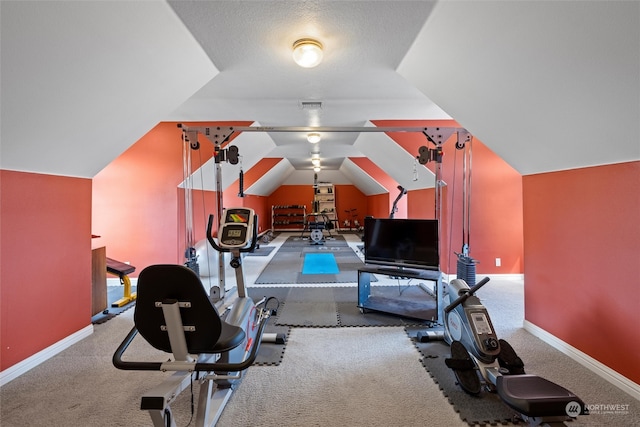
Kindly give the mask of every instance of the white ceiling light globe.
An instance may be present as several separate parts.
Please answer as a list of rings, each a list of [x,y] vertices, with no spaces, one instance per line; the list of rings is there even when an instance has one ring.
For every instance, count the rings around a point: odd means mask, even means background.
[[[293,60],[300,66],[306,68],[312,68],[320,64],[323,58],[322,44],[314,39],[305,38],[296,41],[293,45]]]

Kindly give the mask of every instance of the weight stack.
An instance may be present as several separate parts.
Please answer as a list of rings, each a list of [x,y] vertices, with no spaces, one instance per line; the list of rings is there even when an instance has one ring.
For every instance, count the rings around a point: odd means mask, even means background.
[[[462,254],[457,254],[458,258],[457,263],[457,278],[463,280],[471,287],[476,284],[476,260]]]
[[[199,265],[197,261],[196,249],[194,247],[190,247],[185,250],[185,257],[187,260],[184,265],[188,268],[195,272],[199,277],[200,274],[199,269]]]

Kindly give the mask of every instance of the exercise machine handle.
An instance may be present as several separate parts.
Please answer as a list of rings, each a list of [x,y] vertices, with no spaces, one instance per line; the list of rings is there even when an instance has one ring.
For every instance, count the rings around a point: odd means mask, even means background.
[[[214,249],[220,252],[231,252],[231,249],[227,248],[223,248],[219,246],[213,237],[212,234],[214,215],[210,213],[207,226],[206,236],[208,241]],[[256,214],[253,224],[253,230],[251,242],[250,246],[247,248],[240,248],[239,251],[242,252],[253,252],[257,244],[258,218]]]
[[[483,286],[490,281],[490,277],[485,277],[479,282],[475,285],[467,290],[467,292],[460,296],[445,308],[443,312],[448,313],[457,307],[458,305],[463,303],[467,299],[472,296]]]
[[[257,245],[258,237],[258,215],[256,214],[254,218],[253,227],[253,232],[250,246],[249,247],[244,249],[240,249],[240,252],[253,252],[255,249]]]
[[[394,201],[393,204],[389,218],[393,219],[395,214],[397,211],[397,204],[400,199],[407,193],[406,189],[400,185],[396,186],[400,192]]]
[[[267,313],[260,321],[256,337],[251,346],[251,350],[249,356],[243,361],[239,363],[194,363],[193,371],[216,372],[234,372],[246,370],[254,363],[262,340],[265,327],[269,318]],[[124,370],[153,371],[161,371],[165,362],[154,362],[126,361],[122,360],[122,356],[133,340],[138,333],[138,329],[134,326],[117,349],[112,358],[112,363],[117,369]]]
[[[214,216],[213,214],[210,214],[208,220],[206,235],[208,241],[214,249],[220,252],[229,252],[230,250],[228,249],[224,249],[219,246],[215,240],[212,235],[212,232]]]

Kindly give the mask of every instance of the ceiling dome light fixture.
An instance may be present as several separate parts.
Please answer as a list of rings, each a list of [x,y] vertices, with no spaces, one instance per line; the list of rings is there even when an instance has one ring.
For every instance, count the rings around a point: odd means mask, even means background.
[[[320,159],[312,159],[312,161],[311,161],[313,166],[319,167],[320,165]]]
[[[320,64],[323,58],[323,46],[319,41],[309,38],[303,38],[294,42],[293,47],[293,60],[300,66],[306,68],[312,68]]]
[[[314,172],[319,172],[321,171],[321,167],[317,166],[313,168]]]
[[[314,144],[320,142],[321,138],[321,136],[319,133],[313,132],[307,134],[307,141],[310,143]]]

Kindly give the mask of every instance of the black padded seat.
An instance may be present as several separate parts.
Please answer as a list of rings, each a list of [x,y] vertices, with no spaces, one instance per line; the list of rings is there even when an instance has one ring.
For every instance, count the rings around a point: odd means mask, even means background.
[[[107,272],[116,275],[120,276],[127,275],[133,273],[136,269],[135,267],[125,263],[106,257],[106,264]]]
[[[140,272],[137,284],[137,298],[134,319],[135,325],[139,332],[153,347],[166,352],[172,352],[169,339],[168,333],[160,328],[166,324],[161,306],[156,306],[156,302],[163,302],[174,301],[191,303],[191,308],[180,308],[183,326],[195,326],[195,331],[184,332],[189,354],[213,354],[228,351],[238,346],[245,338],[245,333],[241,328],[227,323],[221,319],[217,310],[210,300],[204,289],[199,277],[190,269],[181,265],[163,264],[148,266]]]
[[[567,404],[574,401],[580,405],[581,413],[584,409],[584,403],[575,394],[561,386],[545,379],[534,375],[506,375],[504,376],[498,376],[496,384],[498,394],[505,403],[512,408],[520,413],[530,417],[561,416],[567,416]]]

